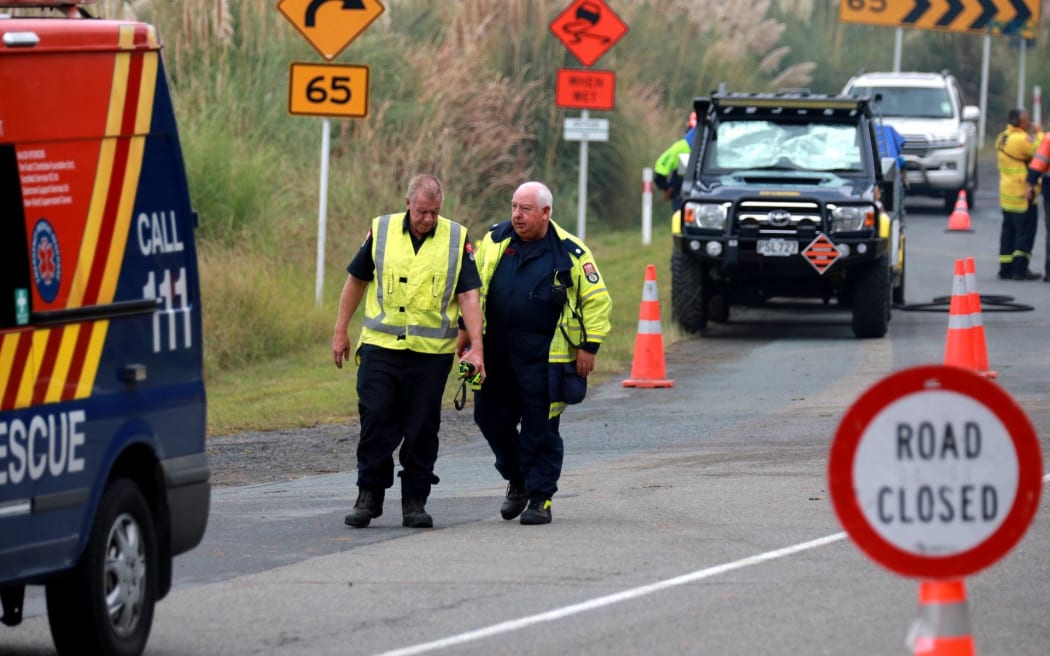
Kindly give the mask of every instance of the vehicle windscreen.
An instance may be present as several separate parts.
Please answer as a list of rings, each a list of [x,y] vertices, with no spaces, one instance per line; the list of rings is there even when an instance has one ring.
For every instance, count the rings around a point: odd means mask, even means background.
[[[720,121],[717,125],[714,138],[710,141],[705,152],[703,173],[716,174],[744,170],[769,170],[831,172],[838,174],[864,173],[859,125],[846,123],[819,123],[794,120],[780,123],[774,119]]]
[[[874,97],[880,93],[882,97],[881,103],[873,105],[885,118],[896,117],[950,119],[954,115],[951,99],[946,87],[909,87],[855,86],[850,91],[850,95],[856,97]]]

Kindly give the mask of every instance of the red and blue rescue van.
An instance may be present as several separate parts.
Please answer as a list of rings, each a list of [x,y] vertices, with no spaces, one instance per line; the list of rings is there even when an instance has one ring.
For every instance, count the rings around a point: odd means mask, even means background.
[[[197,219],[191,206],[182,155],[157,32],[144,22],[93,19],[80,1],[0,1],[0,597],[5,625],[21,622],[26,586],[43,585],[53,640],[60,654],[141,654],[147,642],[155,605],[171,589],[173,557],[198,545],[207,525],[210,497],[209,471],[205,450],[205,412],[199,284],[194,235]]]

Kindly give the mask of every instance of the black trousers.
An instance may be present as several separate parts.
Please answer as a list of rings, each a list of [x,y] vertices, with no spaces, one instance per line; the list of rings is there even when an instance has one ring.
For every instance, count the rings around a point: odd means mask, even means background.
[[[1045,240],[1044,275],[1050,275],[1050,176],[1045,176],[1042,181],[1043,213],[1044,218]]]
[[[563,441],[558,431],[559,419],[549,420],[549,390],[548,359],[551,335],[489,330],[484,339],[487,379],[475,394],[475,420],[495,455],[495,466],[504,479],[524,484],[529,499],[545,500],[552,498],[556,491],[563,463]]]
[[[433,471],[438,451],[442,399],[454,358],[453,354],[426,354],[403,350],[387,349],[365,344],[361,347],[357,383],[361,431],[357,452],[358,487],[369,489],[384,489],[392,487],[394,482],[393,454],[400,444],[399,456],[402,496],[427,499],[432,485],[440,481]]]
[[[1026,212],[1010,212],[1003,209],[1003,220],[1000,237],[999,258],[1000,267],[999,276],[1005,278],[1022,276],[1029,271],[1029,262],[1034,244],[1038,223],[1038,208],[1037,204],[1031,204]]]

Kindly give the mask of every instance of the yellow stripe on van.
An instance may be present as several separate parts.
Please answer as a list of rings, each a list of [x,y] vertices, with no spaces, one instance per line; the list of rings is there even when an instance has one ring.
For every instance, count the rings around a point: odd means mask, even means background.
[[[152,112],[154,105],[158,64],[158,52],[148,52],[143,54],[142,75],[142,83],[140,87],[138,108],[136,114],[135,133],[141,135],[148,134],[152,119]]]
[[[96,168],[95,183],[92,191],[81,249],[69,297],[68,307],[81,307],[89,282],[89,278],[97,249],[104,212],[110,189],[117,144],[115,137],[119,136],[127,93],[127,78],[130,67],[130,54],[116,54],[104,135],[100,142],[100,151],[98,164]]]
[[[33,393],[41,362],[52,329],[37,329],[32,334],[32,345],[28,360],[28,365],[32,371],[32,375],[23,375],[15,402],[15,408],[22,408],[29,407],[32,403]]]
[[[0,374],[4,383],[3,389],[6,394],[6,387],[12,383],[17,384],[24,372],[22,371],[15,371],[15,364],[14,360],[21,337],[27,334],[22,332],[13,332],[5,334],[0,337]],[[25,369],[30,368],[27,362]]]
[[[108,320],[94,322],[91,327],[92,332],[85,358],[85,362],[74,398],[79,399],[90,397],[97,373],[109,324]]]
[[[131,24],[123,24],[119,26],[118,39],[118,47],[123,50],[131,49],[134,45],[134,39],[136,26]]]
[[[75,347],[80,329],[80,324],[69,324],[62,329],[62,335],[56,362],[52,372],[45,398],[45,403],[56,403],[61,401],[63,391],[68,378],[71,364],[75,356]]]
[[[135,109],[134,131],[136,135],[130,139],[128,150],[126,168],[120,191],[120,197],[111,246],[105,268],[98,299],[100,303],[109,303],[113,300],[121,269],[139,185],[146,142],[146,137],[151,121],[158,65],[157,52],[144,53],[138,104]]]

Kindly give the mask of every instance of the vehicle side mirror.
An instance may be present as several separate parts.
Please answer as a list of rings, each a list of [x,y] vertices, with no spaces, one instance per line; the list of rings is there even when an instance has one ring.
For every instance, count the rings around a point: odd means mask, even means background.
[[[980,118],[980,109],[978,106],[970,105],[963,106],[962,119],[964,121],[977,122]]]

